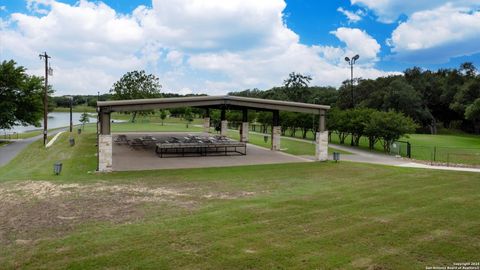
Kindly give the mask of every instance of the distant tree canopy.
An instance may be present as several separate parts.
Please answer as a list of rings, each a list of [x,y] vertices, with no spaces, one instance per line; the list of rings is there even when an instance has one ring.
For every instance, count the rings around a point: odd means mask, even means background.
[[[140,99],[152,98],[156,98],[161,97],[161,86],[157,77],[152,74],[148,74],[143,70],[139,71],[134,71],[128,72],[122,76],[120,80],[114,83],[110,91],[112,95],[112,99],[117,100]],[[133,112],[132,122],[134,122],[136,117],[137,113],[144,114],[152,113],[147,111],[137,112]]]
[[[469,132],[480,133],[480,119],[473,117],[471,113],[467,114],[467,107],[472,106],[470,110],[475,107],[474,103],[480,96],[480,77],[475,66],[471,63],[464,63],[457,69],[441,69],[435,72],[416,67],[405,70],[404,75],[381,77],[374,80],[366,80],[360,79],[354,90],[354,96],[356,107],[363,107],[372,108],[383,111],[394,110],[409,116],[419,125],[420,131],[435,133],[439,122],[446,128],[459,128]],[[338,108],[346,109],[351,107],[350,96],[350,90],[346,82],[339,89],[339,97],[336,104]]]
[[[441,69],[435,72],[415,67],[405,70],[403,75],[395,75],[373,79],[356,79],[356,85],[354,89],[354,103],[356,108],[368,108],[384,112],[395,111],[413,119],[419,132],[428,132],[433,134],[437,133],[437,127],[440,123],[446,128],[457,128],[469,132],[480,133],[479,97],[480,99],[480,77],[475,66],[468,62],[455,69]],[[351,91],[349,81],[345,81],[339,88],[308,86],[311,80],[309,76],[296,73],[291,73],[282,86],[263,91],[258,89],[250,89],[238,92],[231,92],[230,95],[269,99],[285,100],[328,105],[344,110],[352,108]],[[283,114],[281,118],[287,118],[290,125],[294,124],[303,130],[313,127],[311,123],[301,123],[305,115],[299,117],[291,113]],[[298,120],[291,120],[298,117]]]
[[[14,60],[4,61],[0,64],[0,128],[4,129],[8,129],[17,124],[38,126],[43,116],[43,96],[44,90],[43,79],[39,77],[27,75],[26,70],[23,66],[18,66]]]

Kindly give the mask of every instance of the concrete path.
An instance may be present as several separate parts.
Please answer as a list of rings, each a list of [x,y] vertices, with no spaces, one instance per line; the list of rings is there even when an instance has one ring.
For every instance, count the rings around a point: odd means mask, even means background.
[[[0,167],[5,165],[7,164],[14,158],[25,148],[32,143],[38,140],[43,138],[43,134],[41,134],[30,138],[24,139],[8,140],[8,141],[12,142],[8,144],[0,147]],[[49,131],[48,135],[53,135],[65,130],[67,129],[57,129],[53,131]]]
[[[366,163],[388,165],[393,166],[415,168],[419,168],[441,170],[455,171],[474,172],[480,173],[480,169],[476,168],[451,167],[443,166],[435,166],[422,163],[417,163],[410,160],[399,157],[396,157],[377,152],[370,151],[348,146],[333,144],[329,143],[329,147],[331,148],[349,152],[353,154],[341,154],[340,160]],[[286,139],[291,140],[304,142],[314,144],[314,142],[310,140],[282,136],[282,139]],[[328,159],[334,159],[331,155]],[[261,134],[260,132],[255,134]],[[314,157],[309,157],[312,159]]]

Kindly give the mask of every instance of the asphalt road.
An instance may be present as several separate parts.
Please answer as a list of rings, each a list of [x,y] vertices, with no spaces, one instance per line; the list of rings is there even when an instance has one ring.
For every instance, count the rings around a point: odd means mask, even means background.
[[[43,138],[43,134],[42,134],[26,139],[13,140],[8,144],[4,146],[0,147],[0,167],[6,165],[22,151],[22,150],[35,141]],[[61,131],[66,130],[64,129],[58,129],[53,131],[49,131],[48,136],[53,135]]]

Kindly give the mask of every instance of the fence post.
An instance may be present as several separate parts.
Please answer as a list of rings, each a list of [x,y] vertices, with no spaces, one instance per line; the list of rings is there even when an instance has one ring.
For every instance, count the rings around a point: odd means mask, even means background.
[[[449,167],[449,157],[450,153],[448,151],[447,156],[447,167]]]
[[[410,158],[411,158],[411,145],[408,141],[407,143],[407,157]]]
[[[433,159],[434,162],[436,162],[436,146],[434,146]]]

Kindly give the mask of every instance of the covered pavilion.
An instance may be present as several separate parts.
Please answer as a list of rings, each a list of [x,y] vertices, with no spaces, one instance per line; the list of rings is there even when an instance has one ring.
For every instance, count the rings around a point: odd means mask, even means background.
[[[112,171],[112,150],[113,140],[111,132],[111,112],[124,112],[185,107],[205,108],[204,121],[204,130],[208,133],[210,126],[210,109],[217,109],[221,110],[221,135],[227,135],[228,127],[228,123],[226,119],[226,110],[237,110],[242,111],[242,123],[240,131],[240,141],[244,142],[248,142],[248,132],[249,127],[248,116],[248,110],[263,111],[269,111],[273,113],[271,139],[271,151],[280,151],[280,139],[281,135],[280,116],[279,111],[285,111],[305,113],[319,115],[318,131],[316,135],[315,154],[315,159],[321,161],[327,160],[328,156],[328,131],[326,131],[325,115],[330,106],[314,104],[273,100],[232,96],[204,96],[169,98],[141,99],[131,100],[101,101],[97,101],[98,123],[98,167],[99,171],[104,172]]]

